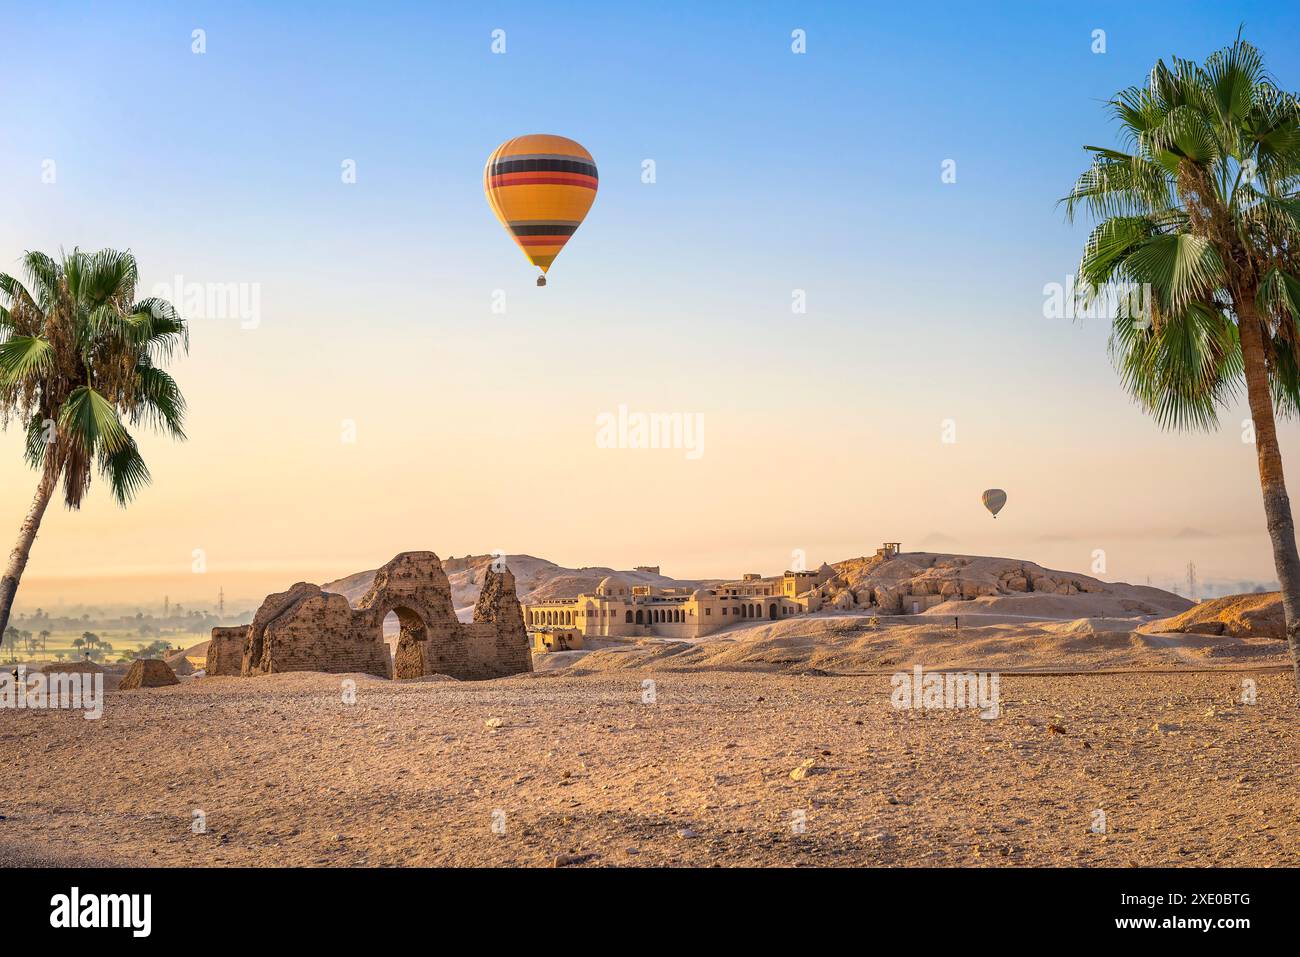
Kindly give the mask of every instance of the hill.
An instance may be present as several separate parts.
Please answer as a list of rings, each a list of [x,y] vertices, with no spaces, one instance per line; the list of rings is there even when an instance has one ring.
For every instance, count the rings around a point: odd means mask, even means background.
[[[933,615],[984,614],[1043,619],[1161,616],[1178,614],[1194,606],[1190,601],[1155,587],[1106,582],[1077,573],[1052,570],[1026,560],[923,552],[905,552],[890,558],[867,556],[840,561],[831,566],[836,576],[821,588],[828,602],[847,593],[850,608],[872,609],[884,614],[907,613],[913,604],[907,598],[916,597],[919,612]],[[516,578],[519,597],[525,603],[592,593],[604,577],[615,574],[634,584],[691,588],[719,584],[719,580],[679,579],[646,571],[617,570],[607,566],[564,567],[543,559],[521,554],[504,556]],[[443,559],[457,613],[466,620],[472,612],[485,571],[495,556],[481,555]],[[369,569],[323,585],[324,590],[341,593],[354,603],[368,591],[375,572]]]
[[[1145,633],[1185,633],[1239,637],[1258,637],[1285,640],[1285,626],[1283,608],[1279,591],[1228,596],[1199,603],[1179,615],[1144,624],[1139,630]]]
[[[905,552],[886,560],[873,556],[842,561],[833,565],[844,585],[851,590],[858,606],[872,605],[889,614],[910,611],[908,597],[918,597],[918,608],[924,614],[943,615],[982,613],[1048,619],[1155,616],[1179,613],[1193,606],[1188,600],[1156,587],[1107,582],[1077,573],[1049,569],[1032,562],[1018,559],[921,552]]]
[[[604,566],[586,566],[579,568],[567,568],[532,555],[505,555],[507,565],[515,576],[518,596],[524,603],[559,598],[571,598],[583,593],[593,593],[600,581],[609,575],[617,575],[634,584],[646,584],[658,587],[682,587],[693,588],[710,582],[699,580],[681,580],[654,573],[615,569]],[[442,559],[442,564],[452,589],[453,604],[462,620],[468,620],[473,610],[486,569],[497,558],[491,554]],[[354,574],[322,585],[323,590],[342,594],[354,604],[369,590],[375,574],[373,569]]]

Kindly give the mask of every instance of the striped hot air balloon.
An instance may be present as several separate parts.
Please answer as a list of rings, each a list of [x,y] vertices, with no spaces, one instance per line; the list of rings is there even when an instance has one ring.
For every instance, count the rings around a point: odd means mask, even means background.
[[[1007,501],[1007,494],[1003,489],[986,489],[982,494],[982,501],[987,510],[991,512],[995,520],[998,513],[1005,505]]]
[[[578,143],[565,137],[546,134],[532,134],[507,140],[489,155],[484,172],[484,188],[490,206],[532,264],[541,269],[538,286],[546,285],[545,275],[558,254],[581,223],[594,201],[598,184],[597,168],[591,155]]]

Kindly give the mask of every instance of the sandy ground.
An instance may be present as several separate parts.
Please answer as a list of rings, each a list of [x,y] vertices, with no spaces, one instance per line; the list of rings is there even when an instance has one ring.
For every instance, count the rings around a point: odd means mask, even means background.
[[[920,662],[927,667],[1017,670],[1161,669],[1275,665],[1289,663],[1284,642],[1269,638],[1188,634],[1148,634],[1135,631],[1147,618],[1090,618],[1067,620],[1034,620],[1008,613],[964,613],[959,616],[935,614],[890,617],[854,612],[745,623],[694,641],[599,642],[587,654],[567,655],[560,664],[594,671],[648,667],[677,669],[742,668],[798,672],[813,668],[836,673],[891,671]],[[545,668],[555,666],[542,655],[538,663]]]
[[[971,711],[899,711],[891,707],[889,675],[828,676],[709,668],[627,667],[592,672],[580,659],[570,668],[487,682],[386,681],[365,676],[308,674],[192,679],[174,687],[110,693],[101,721],[66,712],[0,711],[0,865],[103,862],[130,865],[701,865],[975,865],[1300,865],[1300,723],[1290,674],[1264,663],[1241,671],[1001,677],[1002,717],[985,721]],[[1257,703],[1239,703],[1245,678],[1257,681]],[[345,705],[341,691],[347,679],[356,681],[356,703]],[[202,811],[205,831],[194,833],[195,811]],[[812,762],[801,780],[790,772]]]

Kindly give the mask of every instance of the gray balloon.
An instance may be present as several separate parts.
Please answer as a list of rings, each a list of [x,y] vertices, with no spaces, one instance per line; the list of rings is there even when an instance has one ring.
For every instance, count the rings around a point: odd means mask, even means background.
[[[1007,493],[1001,489],[988,489],[983,492],[982,497],[983,504],[992,514],[996,518],[997,514],[1005,506],[1007,499]]]

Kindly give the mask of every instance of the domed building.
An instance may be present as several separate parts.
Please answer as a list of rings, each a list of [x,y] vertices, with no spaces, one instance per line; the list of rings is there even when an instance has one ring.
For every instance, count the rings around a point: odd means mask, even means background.
[[[607,576],[597,586],[596,595],[611,598],[625,596],[631,593],[631,585],[619,576]]]
[[[806,612],[806,604],[784,589],[780,578],[766,578],[750,573],[742,581],[692,589],[635,583],[619,575],[608,575],[599,582],[593,594],[581,593],[576,598],[552,599],[525,605],[525,623],[534,636],[534,648],[559,648],[561,636],[568,648],[581,647],[574,639],[659,637],[690,640],[749,619],[777,620]]]

